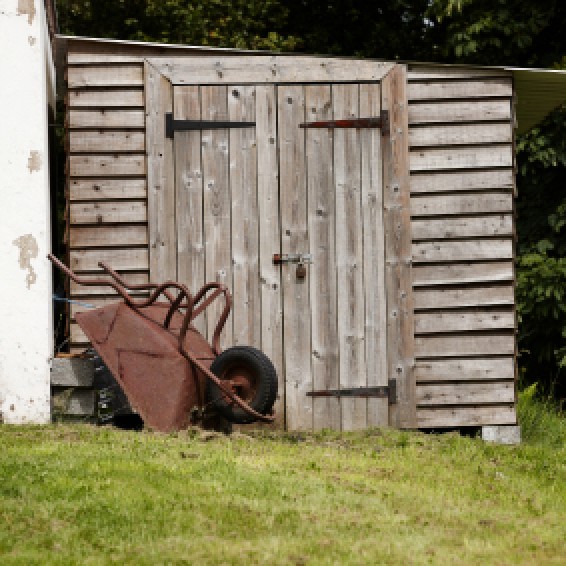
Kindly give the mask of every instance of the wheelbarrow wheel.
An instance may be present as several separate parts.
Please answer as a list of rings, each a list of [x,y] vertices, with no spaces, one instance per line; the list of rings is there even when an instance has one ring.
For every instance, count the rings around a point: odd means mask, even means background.
[[[264,415],[271,412],[277,395],[278,383],[275,368],[267,356],[253,347],[237,346],[224,351],[213,362],[210,369],[218,378],[226,382],[234,393],[249,404],[256,411]],[[206,392],[207,402],[221,415],[233,423],[244,424],[254,422],[256,419],[229,399],[212,380],[208,379],[206,385]]]

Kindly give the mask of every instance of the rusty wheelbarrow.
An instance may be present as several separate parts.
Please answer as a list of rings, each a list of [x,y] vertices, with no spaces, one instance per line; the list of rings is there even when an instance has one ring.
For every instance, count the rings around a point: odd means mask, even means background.
[[[269,358],[255,348],[240,346],[220,351],[220,336],[231,309],[231,294],[225,286],[217,283],[207,283],[193,296],[185,286],[177,282],[152,283],[137,285],[129,284],[118,274],[101,261],[99,265],[110,278],[89,278],[78,276],[50,253],[47,257],[76,283],[88,286],[110,286],[121,296],[122,300],[97,309],[76,314],[76,320],[124,392],[131,406],[141,417],[146,425],[157,431],[173,431],[201,421],[214,412],[235,423],[270,422],[274,420],[273,407],[277,394],[277,375]],[[214,331],[211,344],[192,326],[192,321],[220,296],[224,297],[225,305]],[[149,292],[149,298],[135,300],[128,292],[132,290]]]

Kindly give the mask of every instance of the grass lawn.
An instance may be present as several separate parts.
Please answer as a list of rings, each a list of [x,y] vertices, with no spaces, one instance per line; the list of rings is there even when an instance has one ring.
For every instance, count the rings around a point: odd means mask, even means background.
[[[84,425],[56,425],[45,427],[0,427],[0,564],[200,564],[537,564],[566,564],[566,420],[553,416],[554,430],[540,433],[532,424],[526,432],[535,436],[518,447],[495,446],[454,434],[432,435],[375,429],[364,433],[300,435],[267,432],[214,436],[189,431],[173,435],[127,432]]]

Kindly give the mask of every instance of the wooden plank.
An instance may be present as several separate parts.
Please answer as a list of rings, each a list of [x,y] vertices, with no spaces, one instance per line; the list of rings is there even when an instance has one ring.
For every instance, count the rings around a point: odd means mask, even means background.
[[[503,262],[471,263],[448,265],[415,265],[413,269],[413,287],[423,286],[446,285],[474,283],[491,283],[503,281],[513,281],[514,277],[513,263],[510,261]]]
[[[382,139],[381,132],[375,129],[364,129],[360,131],[361,141],[361,173],[363,228],[363,254],[365,306],[365,350],[367,381],[367,387],[388,385],[387,348],[387,316],[385,270],[385,231],[383,218],[382,147]],[[360,116],[379,116],[381,108],[381,95],[380,86],[376,84],[360,84]],[[372,398],[367,400],[367,427],[387,426],[389,422],[389,405],[387,399]]]
[[[338,302],[337,307],[340,380],[340,388],[351,388],[367,386],[367,379],[365,360],[365,350],[363,266],[363,241],[361,199],[361,160],[360,131],[355,129],[339,129],[334,132],[334,174],[336,198],[336,257]],[[359,85],[332,85],[332,99],[334,115],[346,119],[359,117]],[[362,398],[341,398],[342,431],[366,429],[367,423],[367,401]]]
[[[131,201],[106,201],[84,202],[71,202],[69,206],[69,219],[71,224],[92,224],[115,223],[140,223],[147,222],[147,205],[145,201]]]
[[[206,247],[206,281],[215,281],[232,286],[231,221],[231,198],[230,191],[229,136],[228,130],[202,130],[202,160],[204,191],[204,228]],[[203,120],[228,120],[227,86],[206,86],[201,88],[201,111]],[[211,338],[222,309],[221,302],[217,301],[209,307],[207,321],[208,337]],[[231,316],[226,324],[222,339],[223,348],[233,344],[233,329]]]
[[[499,259],[513,259],[514,255],[514,243],[511,238],[503,239],[494,239],[476,240],[464,240],[460,241],[448,240],[441,240],[413,243],[412,250],[413,263],[444,262]]]
[[[482,100],[471,103],[467,101],[416,102],[409,105],[409,122],[411,125],[433,123],[472,122],[501,121],[506,121],[511,122],[511,104],[509,99],[496,99],[492,100]]]
[[[201,159],[201,131],[180,131],[175,134],[174,148],[175,156],[175,206],[177,238],[177,276],[179,281],[186,285],[192,292],[196,292],[205,282],[205,251],[203,217],[203,175]],[[174,119],[201,120],[201,115],[199,86],[174,87]],[[206,336],[206,324],[207,312],[205,311],[194,322],[195,327]]]
[[[503,145],[462,147],[422,148],[416,149],[410,152],[410,164],[411,172],[438,170],[501,167],[513,167],[513,152],[511,144]]]
[[[421,216],[462,215],[494,213],[509,213],[513,211],[513,195],[509,192],[489,192],[487,193],[445,195],[437,195],[413,196],[411,199],[411,216]]]
[[[95,308],[103,307],[123,300],[116,295],[115,296],[93,297],[82,300],[78,300],[70,304],[70,313],[71,321],[76,321],[76,313],[87,312]]]
[[[515,385],[513,380],[500,382],[500,381],[476,383],[455,383],[433,384],[417,384],[417,403],[419,407],[426,407],[448,405],[475,405],[501,403],[513,403],[515,399]]]
[[[144,111],[140,109],[104,109],[69,109],[67,113],[67,127],[71,129],[77,128],[144,128],[145,122]]]
[[[284,85],[277,88],[278,102],[278,132],[280,171],[281,225],[281,253],[295,253],[308,252],[309,248],[307,218],[307,191],[305,153],[305,130],[299,128],[299,124],[305,121],[305,104],[303,87],[299,85]],[[286,407],[286,425],[289,430],[311,430],[313,425],[312,398],[306,395],[312,388],[311,359],[311,330],[309,290],[306,280],[297,280],[295,267],[291,264],[282,266],[283,308],[285,320],[284,329],[285,383]]]
[[[164,74],[175,84],[208,84],[277,83],[324,82],[349,81],[379,81],[389,70],[394,65],[390,62],[302,56],[252,55],[227,56],[216,55],[207,57],[181,57],[170,59],[149,58],[148,61]]]
[[[52,363],[50,377],[51,386],[74,387],[92,387],[94,376],[94,363],[92,359],[69,358],[60,358],[54,357]]]
[[[92,249],[70,250],[70,268],[75,271],[99,271],[98,262],[102,261],[106,263],[116,270],[133,271],[142,271],[148,269],[148,252],[147,248],[139,248],[117,249]]]
[[[415,334],[421,334],[466,331],[488,330],[501,329],[515,329],[515,315],[512,309],[503,309],[499,308],[494,310],[453,311],[439,312],[433,311],[419,312],[415,314]]]
[[[514,187],[514,177],[512,168],[506,169],[457,171],[425,172],[411,175],[411,193],[414,194],[465,191],[475,190],[504,189],[512,191]]]
[[[81,328],[73,321],[70,325],[70,340],[71,344],[75,345],[80,344],[90,344],[88,339]]]
[[[147,225],[114,225],[112,226],[71,226],[69,233],[69,247],[74,248],[107,247],[118,246],[123,247],[132,245],[147,245],[148,242]]]
[[[308,227],[310,250],[314,257],[314,263],[308,267],[308,282],[310,287],[312,335],[311,360],[314,390],[338,389],[340,385],[339,351],[337,317],[336,257],[335,253],[336,239],[336,197],[333,188],[334,183],[332,154],[333,148],[333,134],[331,130],[323,129],[308,129],[306,133],[306,159],[308,200]],[[331,85],[307,85],[305,90],[306,121],[333,120]],[[325,397],[313,398],[313,426],[316,431],[326,428],[341,430],[341,406],[339,398]]]
[[[235,345],[248,345],[261,348],[261,326],[259,266],[259,239],[257,193],[257,148],[255,128],[235,128],[229,130],[230,164],[230,190],[232,205],[231,240],[232,244],[233,292],[236,299],[233,306],[233,340]],[[230,121],[248,121],[255,122],[255,86],[232,85],[228,90],[228,116]]]
[[[513,93],[512,76],[491,78],[483,78],[472,80],[444,81],[430,81],[415,82],[409,73],[408,96],[409,101],[420,100],[457,99],[489,98],[496,97],[512,97]]]
[[[385,139],[383,154],[383,177],[385,214],[384,221],[386,234],[385,241],[386,279],[388,319],[387,332],[387,353],[389,377],[397,379],[397,403],[390,407],[390,424],[398,428],[415,428],[416,422],[415,384],[413,369],[414,363],[414,332],[411,257],[410,190],[409,180],[408,121],[406,94],[407,71],[405,66],[397,65],[382,81],[382,107],[391,114],[391,135]]]
[[[261,289],[261,349],[272,361],[276,369],[278,377],[278,398],[275,405],[276,419],[279,426],[284,426],[285,404],[284,405],[285,390],[283,356],[283,343],[281,281],[281,269],[272,263],[272,254],[281,248],[279,201],[279,180],[277,130],[277,113],[276,87],[269,85],[257,85],[256,90],[256,130],[258,171],[257,175],[259,227],[259,266]]]
[[[66,102],[68,107],[72,108],[79,107],[144,107],[143,89],[139,88],[130,88],[128,89],[107,89],[103,90],[99,89],[93,90],[68,90]]]
[[[71,280],[70,285],[70,294],[71,298],[75,298],[89,296],[112,295],[115,297],[117,296],[111,287],[105,286],[85,286],[77,284]],[[144,272],[142,273],[129,273],[125,274],[124,279],[131,284],[143,284],[149,281],[148,272]]]
[[[436,218],[416,219],[412,221],[411,226],[413,236],[413,240],[442,239],[469,237],[506,236],[512,236],[514,232],[513,227],[513,216],[509,214],[505,215],[501,215],[445,218]]]
[[[67,85],[68,89],[89,87],[126,86],[124,87],[143,86],[143,66],[140,64],[124,64],[123,65],[77,66],[68,66],[66,71]]]
[[[504,69],[496,69],[498,68],[448,65],[439,64],[435,65],[425,64],[413,64],[409,65],[408,79],[411,81],[450,79],[495,78],[493,77],[508,78],[512,76],[511,72]]]
[[[145,175],[146,170],[145,165],[145,155],[141,154],[109,154],[107,155],[70,155],[68,159],[69,165],[69,173],[71,177],[82,176],[98,176],[102,177],[115,175],[116,176],[122,176]]]
[[[173,141],[165,137],[165,113],[173,110],[172,87],[168,80],[147,63],[145,63],[145,85],[147,133],[147,176],[148,198],[149,254],[150,279],[157,281],[177,280],[177,251],[175,217],[175,193],[174,170]]]
[[[145,151],[145,132],[133,130],[69,130],[69,153],[112,152],[141,152]]]
[[[410,129],[409,138],[411,148],[425,146],[432,147],[437,146],[460,145],[503,143],[512,143],[512,128],[510,123],[506,122],[502,123],[458,124],[441,125],[427,124],[429,125],[419,127],[415,126]]]
[[[467,287],[452,289],[415,289],[414,295],[415,303],[415,309],[424,309],[455,308],[483,306],[491,305],[495,306],[514,305],[514,287],[511,285],[485,285],[478,287]]]
[[[115,178],[113,179],[70,179],[69,184],[69,197],[70,201],[90,200],[123,199],[139,199],[147,197],[146,182],[145,178]]]
[[[516,412],[513,405],[494,406],[476,406],[437,408],[420,408],[417,410],[418,428],[447,428],[469,426],[517,424]]]
[[[96,415],[96,392],[93,390],[89,390],[58,388],[54,388],[52,396],[53,415],[58,416],[93,417]]]
[[[514,380],[515,368],[514,357],[510,357],[492,358],[468,358],[429,360],[417,360],[415,370],[417,382],[467,381],[500,380]]]
[[[417,358],[433,357],[431,358],[456,356],[460,357],[472,355],[476,356],[491,355],[514,355],[515,349],[515,338],[513,334],[452,334],[450,335],[441,335],[419,336],[415,337],[415,354]]]

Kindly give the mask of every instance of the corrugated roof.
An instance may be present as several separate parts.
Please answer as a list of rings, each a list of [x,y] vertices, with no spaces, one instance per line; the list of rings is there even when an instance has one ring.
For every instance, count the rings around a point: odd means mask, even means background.
[[[474,69],[481,69],[504,70],[513,73],[514,86],[517,99],[516,111],[517,123],[517,133],[524,133],[544,119],[550,112],[566,102],[566,71],[543,69],[536,69],[495,66],[489,67],[473,65],[453,65],[406,61],[402,63],[418,65],[469,68]],[[59,58],[66,50],[68,41],[75,41],[146,47],[152,47],[165,50],[182,50],[203,53],[212,52],[240,54],[268,54],[294,56],[305,55],[300,53],[276,53],[265,51],[256,51],[240,49],[143,42],[57,35]]]

